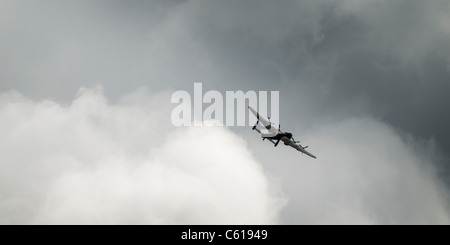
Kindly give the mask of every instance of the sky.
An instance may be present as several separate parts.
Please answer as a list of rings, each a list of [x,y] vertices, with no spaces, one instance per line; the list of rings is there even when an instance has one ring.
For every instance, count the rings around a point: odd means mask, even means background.
[[[0,6],[0,224],[450,224],[449,200],[450,172],[450,116],[446,107],[450,102],[450,22],[448,1],[390,0],[220,1],[105,1],[23,1],[3,0]],[[172,92],[179,90],[192,91],[195,82],[203,82],[203,90],[280,91],[280,127],[290,132],[318,158],[311,159],[281,144],[276,149],[247,127],[174,127],[170,121]]]

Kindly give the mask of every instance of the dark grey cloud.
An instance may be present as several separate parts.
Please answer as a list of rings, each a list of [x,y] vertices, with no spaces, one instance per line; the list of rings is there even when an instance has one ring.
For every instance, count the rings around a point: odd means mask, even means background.
[[[149,41],[149,32],[159,20],[163,18],[168,7],[177,3],[170,1],[155,1],[151,2],[131,1],[126,5],[119,1],[91,1],[63,2],[45,0],[43,1],[26,1],[22,2],[6,1],[4,11],[8,13],[3,17],[6,24],[2,27],[0,48],[2,53],[1,64],[1,70],[2,90],[9,89],[18,89],[31,96],[40,98],[50,96],[62,100],[69,101],[80,87],[84,85],[107,84],[106,90],[116,97],[123,93],[148,82],[148,78],[145,73],[146,46]]]

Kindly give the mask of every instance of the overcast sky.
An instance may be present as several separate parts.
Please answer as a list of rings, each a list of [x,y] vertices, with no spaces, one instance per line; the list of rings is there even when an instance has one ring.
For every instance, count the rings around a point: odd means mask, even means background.
[[[23,1],[3,0],[0,6],[0,223],[78,223],[225,224],[234,223],[331,224],[437,224],[450,222],[448,190],[450,182],[450,115],[447,108],[450,100],[450,2],[443,0],[383,0],[227,1],[49,1]],[[282,129],[290,131],[319,158],[310,159],[283,145],[275,148],[248,128],[173,128],[170,122],[172,92],[178,90],[192,91],[194,82],[203,82],[203,90],[280,90],[280,118]]]

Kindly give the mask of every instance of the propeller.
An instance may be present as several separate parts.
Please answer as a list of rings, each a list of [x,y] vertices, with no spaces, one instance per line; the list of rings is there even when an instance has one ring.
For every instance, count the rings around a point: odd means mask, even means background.
[[[277,140],[275,144],[274,143],[274,147],[276,147],[280,141],[281,140]]]
[[[255,130],[259,122],[260,121],[256,121],[256,123],[252,128],[252,130]]]
[[[300,141],[295,141],[294,137],[292,137],[293,142],[296,143],[300,143]]]

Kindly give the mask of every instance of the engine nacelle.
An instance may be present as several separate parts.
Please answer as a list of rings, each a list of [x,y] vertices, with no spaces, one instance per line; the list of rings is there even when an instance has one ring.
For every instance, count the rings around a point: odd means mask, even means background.
[[[276,136],[277,134],[276,133],[272,133],[266,134],[262,133],[261,136],[263,138],[271,138]]]

